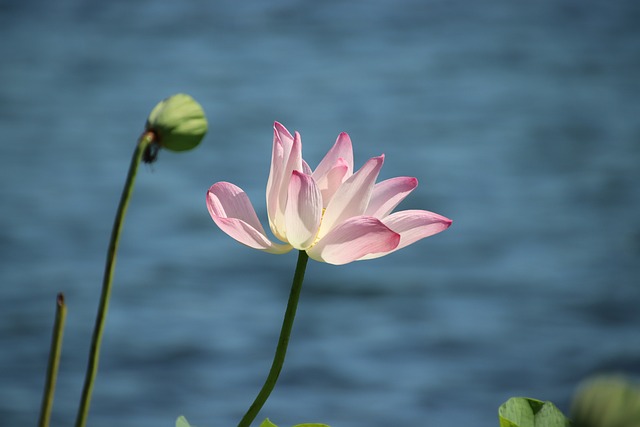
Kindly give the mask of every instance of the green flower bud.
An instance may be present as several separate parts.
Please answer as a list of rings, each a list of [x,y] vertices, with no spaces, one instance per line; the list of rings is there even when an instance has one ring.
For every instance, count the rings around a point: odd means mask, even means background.
[[[147,120],[145,128],[146,132],[153,132],[160,146],[173,151],[183,151],[193,149],[200,143],[207,131],[208,127],[206,117],[203,109],[191,96],[184,94],[177,94],[163,100],[154,107]]]

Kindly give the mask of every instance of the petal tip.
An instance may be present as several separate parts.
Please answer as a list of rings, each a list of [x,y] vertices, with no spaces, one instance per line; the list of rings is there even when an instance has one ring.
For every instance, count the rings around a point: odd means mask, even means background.
[[[278,135],[282,134],[289,138],[293,138],[290,133],[285,126],[280,123],[276,121],[275,120],[273,127],[274,131],[274,135]]]
[[[400,243],[401,237],[402,236],[398,233],[392,230],[390,230],[393,234],[393,235],[389,240],[389,241],[391,248],[389,251],[391,251],[397,248]]]

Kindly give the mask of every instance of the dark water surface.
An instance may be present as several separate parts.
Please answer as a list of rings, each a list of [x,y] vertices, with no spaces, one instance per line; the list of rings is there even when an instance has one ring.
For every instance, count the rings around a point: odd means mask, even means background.
[[[199,427],[234,426],[260,386],[270,364],[295,262],[295,255],[275,256],[244,248],[215,228],[204,205],[205,190],[216,180],[232,181],[247,190],[265,222],[264,197],[274,119],[302,133],[305,158],[314,166],[342,130],[351,133],[358,165],[380,152],[387,155],[381,178],[403,175],[416,176],[422,184],[401,207],[433,210],[455,220],[452,229],[386,258],[337,267],[311,262],[287,361],[278,387],[261,414],[283,427],[309,420],[350,427],[421,425],[496,426],[496,408],[511,395],[526,395],[555,401],[566,412],[576,383],[593,373],[615,371],[640,376],[640,34],[640,3],[634,0],[610,2],[556,0],[308,2],[291,0],[154,2],[0,1],[0,214],[0,425],[35,425],[41,397],[56,293],[64,290],[70,308],[52,425],[72,424],[82,384],[111,223],[134,143],[151,108],[163,97],[180,91],[195,95],[209,114],[211,132],[195,153],[161,153],[159,163],[141,169],[125,228],[90,421],[90,426],[170,427],[181,413]]]

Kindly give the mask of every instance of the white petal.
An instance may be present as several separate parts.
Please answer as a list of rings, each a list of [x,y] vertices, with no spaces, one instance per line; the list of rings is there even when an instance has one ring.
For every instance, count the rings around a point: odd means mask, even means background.
[[[322,199],[320,191],[311,176],[302,173],[294,170],[290,182],[285,216],[286,222],[286,231],[288,242],[296,249],[306,249],[315,241],[322,215]]]

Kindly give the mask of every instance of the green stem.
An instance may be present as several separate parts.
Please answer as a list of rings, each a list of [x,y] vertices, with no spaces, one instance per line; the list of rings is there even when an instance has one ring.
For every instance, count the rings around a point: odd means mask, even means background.
[[[286,310],[280,335],[271,368],[264,384],[253,403],[239,423],[237,427],[249,427],[268,398],[274,388],[283,366],[291,332],[295,316],[301,290],[308,258],[308,256],[305,251],[299,251],[299,254],[290,294]]]
[[[62,293],[58,293],[56,301],[56,312],[48,363],[46,380],[40,414],[39,427],[47,427],[49,426],[53,402],[62,345],[63,333],[67,310],[64,301],[64,297]]]
[[[127,178],[123,190],[113,226],[107,257],[100,300],[94,329],[85,380],[75,426],[82,427],[86,425],[93,388],[98,369],[100,349],[112,286],[112,280],[115,267],[117,250],[124,219],[133,189],[138,166],[147,147],[154,142],[154,135],[150,132],[146,132],[140,137],[132,158]]]

